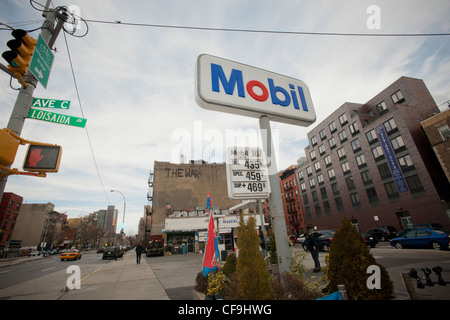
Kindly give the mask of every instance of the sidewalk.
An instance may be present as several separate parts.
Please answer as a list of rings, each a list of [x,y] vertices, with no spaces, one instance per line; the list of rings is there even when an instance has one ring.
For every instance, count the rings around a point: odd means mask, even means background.
[[[30,256],[16,257],[12,258],[0,259],[0,268],[7,267],[9,266],[23,263],[39,259],[41,259],[44,257],[41,255],[39,256]]]
[[[136,263],[136,256],[134,251],[129,251],[122,258],[104,265],[95,270],[81,279],[80,289],[73,289],[68,291],[58,299],[61,300],[168,300],[169,298],[164,288],[155,275],[150,265],[146,262],[145,255],[142,256],[140,265]]]

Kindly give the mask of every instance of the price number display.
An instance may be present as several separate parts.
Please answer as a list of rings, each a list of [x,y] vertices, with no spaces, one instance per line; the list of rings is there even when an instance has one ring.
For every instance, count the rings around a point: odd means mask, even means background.
[[[230,199],[262,199],[267,198],[270,192],[270,186],[264,153],[261,148],[244,148],[230,147],[227,152],[227,175],[228,191]]]

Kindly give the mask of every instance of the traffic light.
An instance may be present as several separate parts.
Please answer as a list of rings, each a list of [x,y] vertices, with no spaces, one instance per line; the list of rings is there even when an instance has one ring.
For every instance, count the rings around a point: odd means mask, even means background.
[[[12,73],[23,75],[25,74],[29,65],[35,48],[37,43],[37,40],[31,37],[25,30],[19,29],[14,29],[11,34],[15,39],[8,41],[7,46],[12,50],[3,52],[2,57],[9,63],[8,68]]]
[[[44,172],[58,172],[62,153],[62,149],[61,146],[55,145],[50,145],[30,144],[24,161],[23,168],[25,171]]]
[[[18,148],[20,143],[16,138],[11,135],[4,129],[0,131],[0,165],[7,166],[9,166],[13,164]]]

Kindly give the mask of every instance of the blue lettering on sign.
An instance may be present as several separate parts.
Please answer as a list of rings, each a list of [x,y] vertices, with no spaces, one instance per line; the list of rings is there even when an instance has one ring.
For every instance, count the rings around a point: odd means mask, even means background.
[[[408,192],[408,188],[405,181],[399,165],[396,158],[388,139],[387,135],[382,125],[378,125],[375,129],[384,153],[391,172],[400,193]]]
[[[267,100],[270,94],[272,104],[284,107],[288,107],[292,102],[294,109],[300,110],[298,98],[299,96],[302,107],[302,110],[308,112],[308,108],[302,86],[297,86],[297,89],[293,84],[289,84],[289,91],[280,86],[275,85],[274,80],[270,78],[267,78],[269,89],[261,82],[254,80],[249,81],[245,87],[250,96],[257,101],[263,102]],[[237,69],[232,69],[229,79],[226,76],[221,65],[211,63],[211,77],[212,91],[216,92],[220,92],[220,82],[226,94],[233,95],[236,87],[239,98],[246,98],[242,71]],[[257,93],[252,90],[255,86],[260,88],[263,93]]]

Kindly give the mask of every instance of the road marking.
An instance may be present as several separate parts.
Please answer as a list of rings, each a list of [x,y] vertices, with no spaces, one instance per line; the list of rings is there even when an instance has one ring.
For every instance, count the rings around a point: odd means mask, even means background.
[[[53,269],[57,267],[49,267],[51,268],[44,269],[40,272],[45,272]]]

